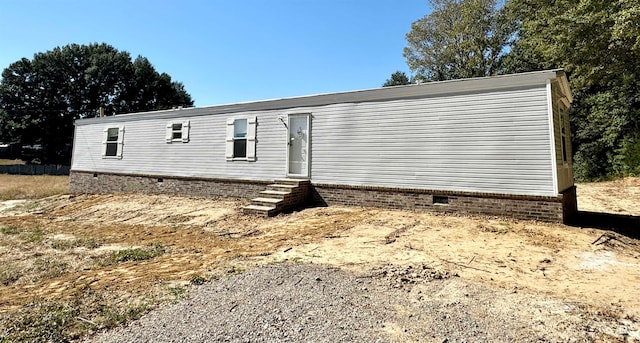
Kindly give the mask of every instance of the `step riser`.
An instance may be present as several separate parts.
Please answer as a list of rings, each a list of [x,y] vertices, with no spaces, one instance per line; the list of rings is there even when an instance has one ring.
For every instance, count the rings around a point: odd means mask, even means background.
[[[274,211],[273,210],[269,211],[258,210],[250,209],[246,209],[247,208],[243,209],[243,211],[244,214],[255,215],[259,216],[268,217],[275,215]]]
[[[286,200],[289,196],[290,198],[290,193],[284,194],[274,194],[261,192],[260,195],[260,197],[273,198],[273,199]]]
[[[292,188],[288,186],[284,185],[269,185],[268,187],[267,185],[267,190],[274,191],[280,191],[287,192],[291,192]]]
[[[279,179],[274,181],[276,182],[274,183],[279,184],[290,185],[299,186],[303,184],[307,184],[311,182],[309,180],[305,180],[287,179]]]
[[[260,201],[252,200],[252,205],[264,206],[269,207],[278,208],[278,204],[279,205],[284,201],[282,200],[274,204],[273,202],[264,201]]]

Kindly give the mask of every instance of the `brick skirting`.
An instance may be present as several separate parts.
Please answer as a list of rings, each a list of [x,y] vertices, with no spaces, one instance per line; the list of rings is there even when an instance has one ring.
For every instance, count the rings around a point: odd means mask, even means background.
[[[313,203],[317,205],[336,205],[359,206],[442,212],[447,213],[464,213],[480,215],[490,215],[551,222],[567,222],[577,211],[575,185],[556,197],[441,191],[377,187],[313,184],[311,190]],[[134,192],[149,194],[174,194],[213,197],[233,197],[249,199],[256,197],[271,181],[252,181],[158,176],[150,175],[130,175],[110,173],[97,173],[72,170],[70,174],[70,192],[75,193],[111,193]]]
[[[147,175],[132,175],[109,173],[99,173],[76,171],[71,170],[70,175],[70,193],[132,193],[155,194],[171,194],[210,197],[232,197],[249,199],[256,196],[270,182],[264,181],[247,181],[239,180],[174,177]]]
[[[442,212],[447,213],[464,213],[478,215],[490,215],[529,220],[536,220],[548,222],[568,222],[577,211],[575,185],[556,197],[462,192],[418,190],[374,187],[323,185],[313,184],[313,199],[316,204],[325,205],[369,206],[375,207]]]

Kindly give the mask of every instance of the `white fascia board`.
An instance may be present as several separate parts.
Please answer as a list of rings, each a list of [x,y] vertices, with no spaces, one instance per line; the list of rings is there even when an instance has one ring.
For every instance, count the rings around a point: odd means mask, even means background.
[[[76,121],[74,125],[85,125],[97,123],[120,122],[139,120],[148,118],[165,119],[217,114],[229,114],[237,112],[273,110],[300,107],[320,106],[334,104],[385,101],[414,98],[421,98],[444,95],[492,90],[519,88],[545,84],[546,80],[557,78],[565,73],[560,70],[547,70],[534,72],[465,79],[431,82],[420,84],[335,93],[286,98],[228,104],[204,107],[184,108],[180,109],[124,114],[99,118],[80,119]]]

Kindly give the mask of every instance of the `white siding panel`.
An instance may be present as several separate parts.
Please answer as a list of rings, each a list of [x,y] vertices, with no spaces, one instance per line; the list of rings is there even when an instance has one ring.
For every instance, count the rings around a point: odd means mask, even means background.
[[[553,195],[550,137],[544,83],[540,87],[524,89],[386,101],[348,103],[259,111],[190,116],[189,142],[182,144],[165,144],[166,118],[132,120],[128,114],[122,160],[106,160],[101,158],[102,129],[110,124],[94,121],[76,127],[72,170],[160,175],[265,180],[286,177],[286,128],[277,117],[297,113],[311,113],[311,180],[315,183],[347,185],[364,185],[475,192],[540,195]],[[256,162],[227,161],[225,157],[227,118],[246,118],[257,115],[256,146]],[[174,120],[185,120],[177,112]]]
[[[459,191],[539,195],[553,195],[553,188],[550,141],[545,88],[542,84],[540,88],[489,93],[370,103],[330,105],[313,110],[312,163],[312,181],[317,183],[355,185],[367,185]]]
[[[258,115],[256,134],[257,145],[256,152],[257,157],[255,162],[241,161],[226,161],[225,155],[226,139],[226,119],[232,117],[246,117],[249,113],[238,113],[223,115],[190,117],[189,143],[166,144],[165,135],[166,119],[148,119],[137,121],[128,121],[122,160],[101,160],[99,146],[96,148],[96,132],[111,124],[77,125],[74,149],[74,163],[72,168],[76,170],[175,176],[224,178],[261,180],[285,177],[285,149],[286,129],[273,113],[265,112]]]

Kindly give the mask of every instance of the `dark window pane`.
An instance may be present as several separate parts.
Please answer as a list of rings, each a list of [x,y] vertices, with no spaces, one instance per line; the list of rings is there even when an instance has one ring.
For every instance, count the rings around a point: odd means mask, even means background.
[[[181,130],[182,128],[182,124],[180,123],[173,123],[172,126],[172,130],[174,131]]]
[[[182,132],[180,131],[173,131],[172,138],[173,139],[181,139],[182,137]]]
[[[117,128],[109,128],[107,132],[107,141],[117,141],[118,139],[119,129]]]
[[[116,156],[117,154],[117,150],[118,144],[116,143],[107,143],[106,146],[106,150],[105,155],[108,156]]]
[[[234,157],[246,157],[246,139],[237,139],[235,140],[234,141]]]

